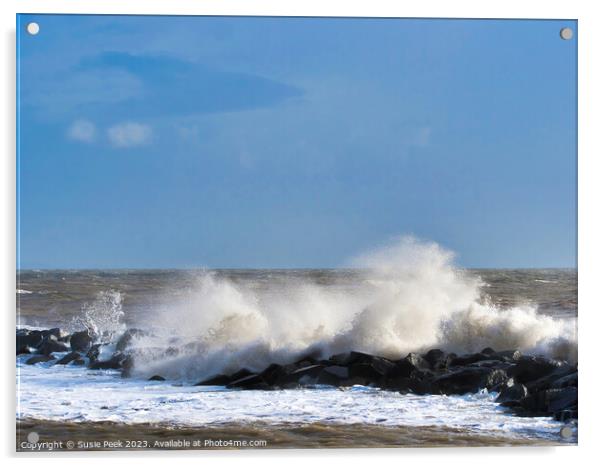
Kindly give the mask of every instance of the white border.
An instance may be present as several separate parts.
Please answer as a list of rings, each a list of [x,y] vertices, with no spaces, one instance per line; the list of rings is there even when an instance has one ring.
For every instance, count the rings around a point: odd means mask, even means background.
[[[406,2],[402,1],[370,0],[129,0],[1,0],[2,41],[2,85],[1,140],[4,146],[0,184],[2,229],[2,262],[0,281],[3,297],[1,310],[5,320],[4,350],[6,355],[2,360],[4,404],[2,435],[4,456],[14,456],[14,362],[12,358],[15,312],[15,126],[14,118],[15,90],[15,13],[194,14],[227,15],[341,16],[455,17],[498,18],[552,18],[579,19],[579,265],[580,422],[578,447],[539,448],[434,449],[266,451],[220,452],[155,452],[151,454],[101,453],[92,454],[66,453],[34,456],[33,461],[63,462],[67,458],[85,459],[86,464],[104,464],[108,458],[144,458],[145,463],[154,464],[178,456],[177,461],[243,461],[253,463],[292,463],[305,465],[309,461],[343,461],[355,464],[377,461],[397,462],[402,461],[453,464],[506,464],[524,460],[548,464],[579,463],[596,456],[597,437],[600,431],[600,353],[597,345],[602,324],[602,308],[598,292],[602,278],[600,272],[602,231],[600,218],[602,194],[600,178],[602,174],[600,137],[602,123],[600,89],[602,81],[601,58],[602,17],[596,10],[594,1],[540,1],[508,0],[504,1],[442,0]],[[18,458],[32,457],[20,454]]]

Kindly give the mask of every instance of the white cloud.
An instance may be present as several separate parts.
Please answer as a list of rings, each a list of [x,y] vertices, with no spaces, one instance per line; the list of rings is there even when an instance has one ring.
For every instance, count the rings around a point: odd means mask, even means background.
[[[69,128],[67,134],[68,137],[73,140],[88,143],[94,142],[96,135],[96,129],[95,125],[91,122],[87,120],[83,119],[79,119],[74,121]]]
[[[134,122],[124,122],[110,127],[107,131],[108,137],[111,143],[115,147],[124,148],[137,146],[146,144],[150,142],[152,135],[152,129],[148,126]]]

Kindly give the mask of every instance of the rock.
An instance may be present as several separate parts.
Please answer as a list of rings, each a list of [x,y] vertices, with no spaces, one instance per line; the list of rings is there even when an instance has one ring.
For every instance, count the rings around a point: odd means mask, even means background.
[[[326,385],[339,386],[347,382],[350,378],[350,371],[347,367],[339,365],[332,365],[324,367],[320,372],[319,372],[316,383]]]
[[[51,328],[53,329],[43,330],[41,332],[43,338],[47,338],[51,336],[55,337],[55,339],[57,339],[61,338],[61,332],[60,328]]]
[[[78,359],[76,359],[71,362],[70,364],[74,366],[82,366],[86,364],[85,360],[82,358]]]
[[[506,362],[513,363],[519,360],[522,356],[521,352],[517,350],[507,350],[505,351],[500,351],[490,355],[490,359],[495,359]]]
[[[481,353],[475,353],[473,354],[467,354],[460,356],[458,356],[452,359],[449,364],[450,367],[461,366],[466,366],[484,360],[491,359],[489,355]]]
[[[563,365],[553,370],[548,374],[535,380],[526,383],[527,388],[532,392],[541,391],[550,388],[562,388],[563,380],[566,377],[574,374],[573,382],[576,384],[577,380],[576,371],[576,367],[568,365]],[[564,380],[567,386],[571,386],[571,378]],[[560,379],[559,386],[552,386]]]
[[[286,367],[278,364],[273,363],[264,370],[260,374],[262,378],[267,384],[271,385],[275,385],[280,380],[295,369],[294,364]]]
[[[456,394],[475,393],[484,388],[490,389],[497,385],[507,381],[507,373],[502,370],[480,367],[467,367],[436,377],[433,381],[433,386],[436,391],[443,394]]]
[[[430,369],[437,371],[446,370],[448,367],[451,360],[457,356],[453,353],[449,355],[443,351],[439,349],[432,349],[426,353],[422,358],[429,363]]]
[[[16,348],[17,354],[22,354],[31,352],[30,348],[37,348],[41,343],[43,339],[42,333],[41,331],[24,329],[17,329],[16,336]]]
[[[516,382],[527,384],[550,374],[560,368],[568,366],[563,362],[541,357],[527,356],[523,356],[517,361],[515,366],[507,372]]]
[[[350,356],[350,353],[341,353],[330,356],[329,361],[330,361],[336,365],[344,365],[342,366],[348,365]]]
[[[89,366],[90,369],[98,370],[99,369],[121,369],[128,359],[128,356],[121,352],[115,352],[109,360],[101,361],[96,361]]]
[[[43,362],[47,362],[56,359],[53,355],[49,354],[50,355],[37,355],[33,356],[28,359],[27,358],[26,364],[31,365]]]
[[[97,361],[100,354],[100,350],[101,344],[93,344],[86,354],[86,356],[89,360],[91,364]]]
[[[31,354],[32,352],[31,348],[27,346],[18,347],[17,345],[16,354],[17,356],[21,354]]]
[[[528,390],[526,386],[518,383],[514,383],[513,379],[509,379],[499,392],[496,402],[500,403],[513,402],[519,402],[528,395]]]
[[[286,386],[293,383],[304,385],[317,383],[317,379],[320,373],[325,366],[318,364],[314,364],[316,365],[307,366],[294,370],[289,374],[282,378],[279,382],[280,385]]]
[[[259,374],[252,374],[241,379],[235,380],[227,385],[226,388],[254,389],[258,389],[263,390],[271,388]]]
[[[556,388],[577,387],[578,385],[578,375],[577,370],[568,374],[557,379],[550,383],[550,388]]]
[[[163,377],[159,375],[154,375],[147,380],[149,381],[164,381],[167,380]]]
[[[65,365],[69,363],[78,359],[81,359],[81,355],[78,353],[74,351],[72,351],[66,355],[56,362],[56,364],[61,365]]]
[[[557,413],[568,410],[577,409],[577,387],[568,387],[561,389],[550,389],[530,394],[521,401],[521,407],[529,413],[532,414],[547,415]]]
[[[221,374],[214,376],[199,382],[194,385],[198,386],[225,386],[232,381],[231,377]]]
[[[138,338],[143,337],[148,335],[148,333],[138,328],[129,328],[120,336],[115,345],[115,349],[118,351],[125,351],[133,342],[134,338]]]
[[[423,358],[418,354],[414,353],[409,353],[406,357],[395,362],[395,367],[387,374],[392,377],[409,377],[413,372],[417,371],[421,372],[430,371],[431,367],[428,361]]]
[[[487,347],[482,350],[481,351],[480,353],[485,355],[490,356],[496,353],[497,352],[493,349],[489,347]]]
[[[254,373],[244,367],[230,376],[230,377],[232,381],[239,379],[241,379]]]
[[[69,347],[64,343],[58,341],[56,335],[50,335],[45,337],[38,347],[38,352],[45,355],[48,355],[55,352],[65,352],[69,351]]]
[[[513,366],[511,363],[496,359],[490,359],[486,360],[483,360],[472,363],[465,367],[481,367],[506,370]]]
[[[93,340],[90,330],[85,330],[80,332],[76,332],[72,334],[70,340],[70,344],[72,351],[76,351],[87,352],[90,348],[92,344]]]
[[[139,338],[147,335],[147,332],[140,329],[135,328],[131,328],[126,330],[117,341],[115,349],[118,351],[123,351],[131,345],[134,338]]]
[[[422,378],[423,373],[417,371],[408,377],[396,377],[387,380],[384,388],[397,391],[401,393],[413,393],[421,395],[432,393],[433,389],[431,379],[427,377]]]

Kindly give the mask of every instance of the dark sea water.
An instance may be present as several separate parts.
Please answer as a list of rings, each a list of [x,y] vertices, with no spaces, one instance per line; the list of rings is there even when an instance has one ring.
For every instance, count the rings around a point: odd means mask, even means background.
[[[186,294],[197,285],[199,276],[205,274],[207,270],[24,270],[17,273],[17,291],[18,313],[22,325],[53,326],[62,326],[80,312],[83,306],[94,301],[100,291],[115,290],[123,295],[122,303],[126,321],[133,321],[150,307],[167,304],[170,299]],[[481,297],[502,308],[528,304],[537,307],[538,312],[557,317],[577,316],[577,271],[573,269],[473,269],[466,272],[482,279]],[[274,289],[292,282],[306,282],[318,285],[351,289],[364,279],[364,273],[352,270],[330,269],[268,270],[246,269],[226,270],[212,270],[217,276],[260,290]]]

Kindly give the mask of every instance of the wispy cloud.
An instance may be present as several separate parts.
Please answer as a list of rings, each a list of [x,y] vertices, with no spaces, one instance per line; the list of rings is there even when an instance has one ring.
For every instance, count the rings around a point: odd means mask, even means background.
[[[95,125],[91,122],[87,120],[83,119],[79,119],[74,121],[70,126],[67,132],[68,138],[72,140],[81,142],[90,143],[94,141],[96,137],[96,129]]]
[[[152,137],[152,130],[149,126],[134,122],[125,122],[113,126],[108,129],[107,133],[109,140],[114,147],[123,148],[133,147],[148,144]]]

